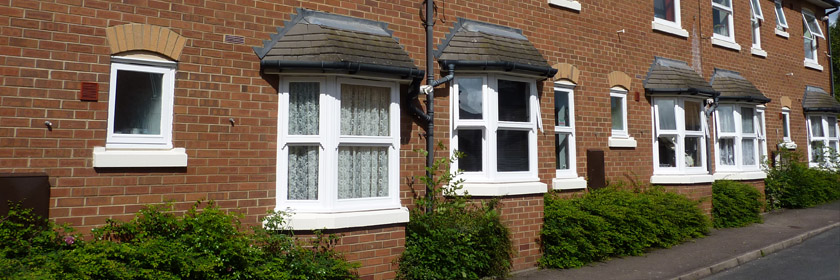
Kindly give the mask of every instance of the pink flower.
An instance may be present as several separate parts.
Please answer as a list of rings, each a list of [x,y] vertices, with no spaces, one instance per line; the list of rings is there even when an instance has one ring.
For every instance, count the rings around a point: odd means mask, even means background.
[[[64,238],[64,242],[68,245],[71,245],[75,243],[75,238],[72,236],[67,236]]]

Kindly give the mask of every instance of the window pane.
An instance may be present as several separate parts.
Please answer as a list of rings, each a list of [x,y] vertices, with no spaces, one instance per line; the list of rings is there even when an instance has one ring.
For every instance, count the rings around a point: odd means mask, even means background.
[[[528,103],[530,98],[530,86],[528,83],[522,82],[502,80],[498,80],[498,85],[499,89],[498,96],[498,107],[499,121],[528,122],[530,119]]]
[[[759,36],[760,32],[758,20],[756,20],[754,19],[751,24],[752,24],[752,44],[754,45],[759,44]]]
[[[734,113],[733,107],[729,106],[718,106],[717,111],[720,128],[719,128],[721,132],[727,132],[732,133],[736,132],[735,127]]]
[[[812,15],[805,13],[803,13],[804,16],[807,22],[809,28],[812,33],[817,36],[822,35],[820,31],[821,31],[820,27],[819,27],[815,17]]]
[[[658,139],[659,163],[659,167],[676,167],[676,137],[672,136],[659,136]]]
[[[459,119],[482,119],[483,89],[483,78],[458,78],[459,100]]]
[[[529,171],[529,166],[528,135],[528,131],[497,130],[497,152],[498,156],[497,161],[497,170],[501,172],[508,171]]]
[[[571,123],[569,105],[569,92],[563,91],[555,91],[555,108],[556,124],[557,126],[568,127],[572,125]]]
[[[731,7],[730,4],[730,0],[713,0],[714,3],[720,4],[724,6]]]
[[[730,37],[729,30],[729,24],[728,20],[729,12],[717,8],[713,8],[713,25],[714,33],[721,35],[725,37]]]
[[[838,152],[838,141],[829,141],[829,147],[831,150],[831,152]]]
[[[755,150],[755,139],[743,139],[742,142],[742,152],[743,160],[742,165],[756,165]]]
[[[458,160],[458,168],[467,172],[478,172],[482,171],[482,158],[483,160],[482,150],[483,144],[482,139],[483,135],[482,130],[458,130],[458,150],[464,154],[462,158]]]
[[[821,162],[824,154],[824,142],[822,141],[812,141],[811,144],[811,162]]]
[[[161,131],[162,87],[163,74],[123,70],[117,70],[117,79],[114,118],[114,133],[119,134],[137,134],[160,135]]]
[[[756,120],[757,120],[756,130],[759,135],[763,137],[762,138],[766,135],[764,129],[765,129],[764,125],[765,115],[764,111],[758,111],[756,112],[757,116]]]
[[[701,137],[685,137],[685,159],[686,167],[697,167],[702,166],[701,149],[701,143],[702,145]]]
[[[828,127],[828,136],[831,137],[837,137],[837,130],[836,132],[837,126],[837,121],[835,117],[827,117]]]
[[[675,9],[674,0],[654,0],[654,7],[655,17],[658,18],[663,19],[674,22],[675,20]]]
[[[810,119],[811,137],[823,137],[824,135],[821,117],[817,116],[811,116]]]
[[[289,82],[289,135],[317,135],[319,132],[319,98],[320,92],[319,88],[320,84],[316,82]]]
[[[701,123],[701,109],[702,107],[700,102],[692,101],[684,101],[685,109],[685,129],[692,131],[701,131],[702,128]]]
[[[785,26],[787,25],[786,20],[783,13],[783,9],[780,2],[776,1],[778,2],[775,2],[775,6],[777,18],[777,24],[781,26]]]
[[[676,130],[676,116],[674,106],[675,108],[675,100],[671,99],[657,99],[656,102],[658,114],[659,128],[665,130]]]
[[[782,117],[783,125],[783,135],[785,138],[789,138],[790,137],[789,130],[789,119],[788,114],[783,114],[783,119]]]
[[[803,39],[804,46],[805,58],[810,60],[814,60],[814,52],[812,48],[813,40],[807,36]]]
[[[388,147],[365,147],[339,146],[338,153],[338,198],[341,199],[374,197],[388,197]]]
[[[555,143],[556,155],[556,169],[561,170],[569,170],[569,134],[560,133],[556,135]]]
[[[754,124],[754,109],[752,108],[741,108],[742,133],[755,133]]]
[[[390,126],[389,114],[390,96],[390,89],[385,87],[376,87],[360,85],[341,84],[341,122],[340,127],[341,135],[385,136],[390,136],[389,128]]]
[[[612,125],[612,130],[624,130],[624,122],[623,101],[623,97],[611,97],[611,103]]]
[[[750,0],[751,2],[751,11],[755,17],[760,17],[762,16],[762,12],[760,8],[760,5],[758,0]]]
[[[292,200],[318,200],[318,182],[319,160],[319,146],[289,146],[288,171],[288,192],[287,199]]]
[[[735,148],[734,139],[728,138],[719,139],[719,150],[720,164],[722,165],[735,166]]]

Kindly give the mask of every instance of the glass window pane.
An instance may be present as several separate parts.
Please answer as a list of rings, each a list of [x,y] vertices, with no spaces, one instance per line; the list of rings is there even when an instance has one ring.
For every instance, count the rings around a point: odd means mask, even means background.
[[[787,25],[786,20],[783,13],[783,9],[780,2],[776,1],[778,2],[775,2],[775,6],[777,18],[777,24],[781,26],[785,26]]]
[[[289,82],[289,135],[315,135],[319,134],[319,110],[320,106],[319,101],[320,92],[319,88],[320,84],[316,82]]]
[[[701,131],[702,128],[701,123],[701,111],[702,107],[701,102],[691,101],[684,101],[685,109],[685,129],[692,131]]]
[[[654,7],[655,17],[658,18],[674,22],[675,20],[675,9],[674,0],[654,0]]]
[[[499,121],[528,122],[530,119],[529,111],[530,89],[530,84],[523,82],[502,80],[498,80],[498,85],[499,89],[498,94],[498,107]]]
[[[287,199],[292,200],[318,200],[318,182],[319,160],[319,146],[289,146],[288,171],[288,190]]]
[[[756,112],[757,118],[756,116],[757,121],[756,130],[758,134],[762,137],[766,135],[764,129],[765,129],[764,125],[765,115],[764,111],[758,111]]]
[[[625,98],[619,97],[611,97],[611,104],[612,126],[612,130],[624,130],[624,116],[623,99]]]
[[[556,169],[561,170],[567,170],[570,168],[569,165],[569,134],[560,133],[556,135],[555,143],[556,155]]]
[[[659,167],[676,167],[676,143],[677,139],[673,136],[659,136],[658,139],[658,147]]]
[[[835,117],[827,117],[828,127],[828,136],[831,137],[837,137],[837,130],[836,132],[837,126],[837,121]]]
[[[501,172],[510,171],[529,171],[528,131],[497,130],[497,152],[498,156],[497,161],[497,170]]]
[[[787,114],[783,114],[783,119],[782,117],[783,125],[783,137],[788,138],[790,137],[789,130],[789,115]]]
[[[821,117],[817,116],[813,116],[811,117],[810,118],[810,124],[811,136],[814,137],[823,137],[824,135]]]
[[[743,160],[742,165],[756,165],[755,139],[743,139],[742,142],[742,152]]]
[[[117,78],[113,132],[116,134],[132,134],[161,135],[162,88],[163,74],[123,70],[117,70]]]
[[[829,148],[830,148],[832,153],[834,153],[838,152],[838,141],[829,141]]]
[[[730,0],[713,0],[713,2],[724,6],[730,7]]]
[[[719,139],[719,155],[721,165],[734,166],[735,164],[735,146],[734,139],[728,138]]]
[[[340,127],[341,135],[385,136],[390,136],[389,128],[390,126],[389,112],[390,100],[390,88],[359,85],[341,84],[341,120]]]
[[[730,37],[729,30],[729,22],[728,20],[729,12],[717,8],[713,8],[713,25],[714,33],[726,37]]]
[[[811,162],[821,162],[824,155],[824,142],[822,141],[812,141],[811,144]]]
[[[656,99],[656,105],[658,114],[659,128],[665,130],[676,130],[675,100],[671,99]]]
[[[757,20],[753,20],[751,24],[752,24],[752,44],[754,45],[759,44],[760,28],[759,24]]]
[[[564,127],[570,127],[571,125],[569,102],[569,92],[563,91],[555,91],[555,107],[556,125]]]
[[[387,197],[389,192],[388,163],[388,147],[339,146],[338,153],[338,199],[362,198],[373,197]]]
[[[483,134],[483,130],[466,130],[462,129],[457,131],[458,135],[458,150],[464,154],[462,158],[458,159],[458,168],[466,172],[478,172],[482,171],[482,162],[483,157],[482,153],[483,141],[482,142]]]
[[[719,128],[721,132],[725,132],[732,133],[736,132],[735,127],[734,112],[733,107],[729,106],[719,106],[717,109],[718,118],[720,127]]]
[[[805,13],[803,13],[804,16],[807,22],[808,27],[810,30],[810,32],[817,36],[822,35],[821,32],[821,28],[819,27],[815,17],[812,15]]]
[[[750,0],[751,2],[751,11],[755,17],[760,17],[762,16],[762,12],[760,8],[760,5],[758,0]]]
[[[743,107],[741,110],[742,132],[743,133],[755,133],[754,124],[754,110],[753,108],[749,108]]]
[[[685,137],[685,159],[686,167],[698,167],[702,166],[701,149],[701,143],[702,145],[701,137]]]
[[[458,78],[459,102],[459,119],[482,119],[483,89],[483,78]]]
[[[812,47],[813,41],[814,40],[806,36],[803,40],[804,46],[805,59],[814,60],[814,51]]]

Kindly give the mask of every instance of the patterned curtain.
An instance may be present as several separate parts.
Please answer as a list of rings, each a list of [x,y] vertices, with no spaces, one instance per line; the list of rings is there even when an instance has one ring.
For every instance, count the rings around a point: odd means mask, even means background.
[[[370,136],[390,136],[389,127],[390,88],[372,87],[368,86],[343,84],[341,88],[341,135]]]
[[[293,82],[289,84],[289,135],[317,135],[319,132],[319,83],[315,82]]]
[[[338,151],[338,198],[343,199],[373,197],[388,197],[388,147],[355,146],[341,145]],[[381,136],[390,137],[390,88],[343,84],[341,88],[341,135],[368,136]]]
[[[288,195],[288,200],[318,200],[318,195],[319,146],[289,146]],[[319,99],[320,91],[318,82],[291,82],[289,86],[289,135],[317,135],[319,131]]]

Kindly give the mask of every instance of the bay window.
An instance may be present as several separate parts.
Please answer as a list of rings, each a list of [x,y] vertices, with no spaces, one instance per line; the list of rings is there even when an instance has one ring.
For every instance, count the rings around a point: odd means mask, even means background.
[[[753,105],[722,104],[718,106],[715,116],[717,132],[716,142],[717,150],[716,172],[749,171],[760,171],[760,164],[766,152],[766,139],[764,135],[764,109]]]
[[[832,114],[809,114],[808,119],[809,143],[808,148],[809,162],[812,167],[818,167],[816,166],[835,168],[835,166],[825,166],[831,164],[829,156],[834,155],[840,150],[839,142],[840,144],[840,136],[838,136],[839,130],[836,115]]]
[[[705,141],[706,129],[702,99],[675,97],[656,97],[653,101],[654,129],[655,133],[654,142],[654,174],[708,174],[705,162]]]

